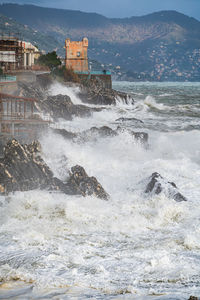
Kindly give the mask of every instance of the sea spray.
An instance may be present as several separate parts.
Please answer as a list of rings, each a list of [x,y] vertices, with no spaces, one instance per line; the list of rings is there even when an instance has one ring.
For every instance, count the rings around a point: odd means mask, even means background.
[[[136,131],[146,131],[149,135],[149,149],[136,141],[128,131],[121,132],[118,136],[103,137],[82,143],[66,140],[61,135],[55,134],[46,135],[41,138],[43,157],[56,176],[63,180],[67,178],[70,167],[76,164],[82,165],[90,176],[94,174],[111,196],[109,202],[93,197],[68,196],[61,193],[42,191],[17,192],[6,197],[0,197],[1,244],[0,249],[0,277],[3,282],[11,282],[11,291],[17,295],[17,288],[12,280],[22,281],[32,289],[24,293],[24,299],[31,295],[32,298],[43,297],[52,298],[59,295],[60,299],[73,298],[87,299],[91,297],[98,299],[187,299],[192,294],[199,295],[199,212],[200,190],[199,151],[200,132],[196,129],[184,130],[196,122],[196,116],[186,118],[180,110],[180,102],[192,105],[185,96],[200,89],[199,85],[194,84],[192,92],[187,90],[192,86],[186,86],[184,92],[180,93],[178,102],[172,105],[167,96],[161,101],[158,96],[165,93],[178,95],[183,86],[173,85],[119,83],[118,87],[130,92],[135,89],[140,95],[133,105],[111,106],[84,119],[77,117],[70,121],[59,120],[56,126],[75,132],[80,132],[93,126],[108,126],[115,130],[118,126]],[[179,203],[162,193],[158,195],[148,195],[144,193],[148,177],[154,172],[158,172],[170,182],[175,182],[179,190],[187,197],[188,201]],[[144,122],[139,124],[132,122],[120,124],[115,120],[121,117],[138,118]],[[147,89],[153,105],[145,105]],[[177,111],[171,118],[172,108]],[[198,114],[198,102],[195,108]]]

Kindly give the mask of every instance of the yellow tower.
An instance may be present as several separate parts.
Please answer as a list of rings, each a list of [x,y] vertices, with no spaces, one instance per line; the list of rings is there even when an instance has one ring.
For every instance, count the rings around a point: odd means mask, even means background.
[[[71,68],[76,72],[87,72],[88,70],[88,59],[87,55],[88,45],[88,39],[84,37],[82,41],[71,41],[69,38],[65,40],[66,56],[65,64],[67,69]]]

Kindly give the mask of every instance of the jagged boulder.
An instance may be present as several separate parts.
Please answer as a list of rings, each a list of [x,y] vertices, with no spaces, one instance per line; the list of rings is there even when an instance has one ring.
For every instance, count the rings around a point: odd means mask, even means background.
[[[198,300],[200,298],[193,296],[189,296],[191,297],[187,300]]]
[[[90,134],[99,135],[100,137],[115,136],[117,135],[117,132],[109,127],[107,126],[103,126],[99,128],[95,127],[93,127],[88,130],[84,132],[85,134],[89,133]]]
[[[133,105],[134,101],[128,94],[111,89],[107,89],[98,84],[98,82],[92,81],[87,87],[83,86],[82,86],[78,95],[82,102],[87,103],[99,105],[116,105],[119,99],[125,103],[126,104],[130,104],[130,98]]]
[[[9,141],[4,148],[4,157],[0,161],[0,186],[1,191],[6,193],[19,190],[24,191],[39,188],[45,188],[50,187],[53,182],[53,174],[49,168],[38,154],[40,150],[40,144],[36,141],[29,145],[21,145],[17,140],[13,139],[14,140]]]
[[[51,129],[53,133],[54,133],[58,134],[62,136],[66,139],[68,140],[72,140],[78,137],[76,136],[79,134],[72,132],[68,131],[64,129]]]
[[[116,119],[115,122],[120,122],[121,123],[126,122],[137,123],[144,124],[144,122],[143,121],[136,118],[130,118],[123,117]]]
[[[88,130],[86,130],[76,135],[78,136],[73,140],[76,142],[80,143],[84,143],[90,141],[96,141],[100,138],[112,137],[117,135],[117,132],[114,130],[113,130],[107,126],[103,126],[99,128],[95,127],[93,127]]]
[[[179,192],[175,183],[173,182],[169,182],[160,175],[159,173],[155,172],[150,176],[149,181],[149,182],[146,187],[145,192],[146,193],[153,193],[157,195],[163,192],[169,197],[174,199],[174,200],[178,202],[187,201],[186,197],[185,197]]]
[[[73,167],[72,166],[69,179],[67,183],[67,186],[72,189],[71,190],[75,189],[75,192],[80,193],[85,196],[88,195],[93,195],[99,198],[103,199],[108,200],[109,196],[95,177],[89,177],[82,166],[77,165]]]
[[[99,108],[91,108],[84,105],[74,105],[69,96],[59,94],[61,95],[52,96],[48,96],[46,100],[40,103],[40,108],[43,112],[48,113],[49,113],[51,117],[55,120],[59,118],[62,118],[68,120],[72,120],[74,116],[75,117],[89,117],[94,112],[102,110]]]
[[[136,141],[140,142],[142,144],[147,145],[148,143],[148,134],[144,132],[136,132],[129,129],[122,128],[118,126],[117,129],[117,133],[125,133],[127,132],[134,137]]]
[[[67,182],[63,182],[59,179],[53,176],[53,173],[40,155],[41,147],[40,142],[35,141],[28,145],[22,145],[16,140],[14,139],[9,141],[4,148],[4,157],[0,159],[0,193],[5,194],[16,191],[26,191],[36,189],[44,189],[56,191],[60,191],[66,194],[75,195],[94,195],[103,199],[108,199],[108,195],[104,190],[95,177],[89,177],[83,168],[84,167],[74,166],[69,174],[69,178]]]
[[[148,134],[144,132],[135,132],[129,129],[126,129],[119,127],[115,130],[114,130],[107,126],[103,126],[99,128],[93,127],[80,133],[75,133],[67,131],[64,129],[54,129],[53,131],[61,135],[65,138],[69,140],[73,140],[75,142],[82,142],[95,141],[99,138],[111,137],[119,135],[121,133],[128,133],[133,136],[134,139],[142,144],[147,145],[148,141]]]

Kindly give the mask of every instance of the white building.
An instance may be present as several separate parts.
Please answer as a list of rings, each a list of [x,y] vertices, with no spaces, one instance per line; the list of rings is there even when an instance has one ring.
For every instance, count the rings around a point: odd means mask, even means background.
[[[40,53],[37,47],[36,47],[29,42],[22,41],[23,53],[23,65],[25,69],[28,68],[32,67],[34,65],[35,61],[40,55]]]

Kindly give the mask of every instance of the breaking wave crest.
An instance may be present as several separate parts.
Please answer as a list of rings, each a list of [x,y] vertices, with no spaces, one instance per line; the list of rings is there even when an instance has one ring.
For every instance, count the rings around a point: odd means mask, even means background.
[[[34,299],[43,298],[52,299],[56,297],[60,299],[73,298],[87,299],[91,296],[95,299],[150,299],[154,300],[171,298],[182,299],[192,294],[199,294],[199,252],[200,248],[199,213],[200,197],[199,184],[200,146],[199,148],[200,134],[199,129],[188,132],[184,130],[172,130],[172,125],[181,121],[177,116],[168,115],[164,125],[168,124],[168,131],[164,132],[159,128],[164,119],[157,113],[171,107],[165,103],[158,103],[155,97],[150,96],[125,105],[119,101],[117,107],[111,106],[84,119],[77,117],[70,121],[59,120],[57,126],[73,132],[79,132],[93,127],[108,126],[115,130],[119,125],[126,129],[115,136],[107,136],[80,143],[67,140],[61,135],[52,133],[41,138],[44,159],[58,178],[66,180],[70,168],[77,164],[84,167],[89,176],[95,176],[110,195],[110,200],[106,201],[92,197],[72,196],[54,192],[42,191],[17,192],[0,198],[0,234],[1,238],[0,251],[0,282],[0,299],[19,296],[22,300],[30,296]],[[148,195],[144,193],[148,178],[155,171],[171,182],[175,182],[181,192],[188,198],[187,202],[177,203],[162,193],[158,195]],[[60,92],[71,96],[73,103],[80,103],[75,90],[57,84],[51,87],[50,94],[55,95]],[[149,133],[149,147],[145,148],[142,144],[137,142],[130,133],[130,129],[134,131],[143,131]],[[114,122],[121,117],[138,118],[144,122],[139,125],[133,122],[121,124]],[[194,121],[184,119],[188,124]]]

